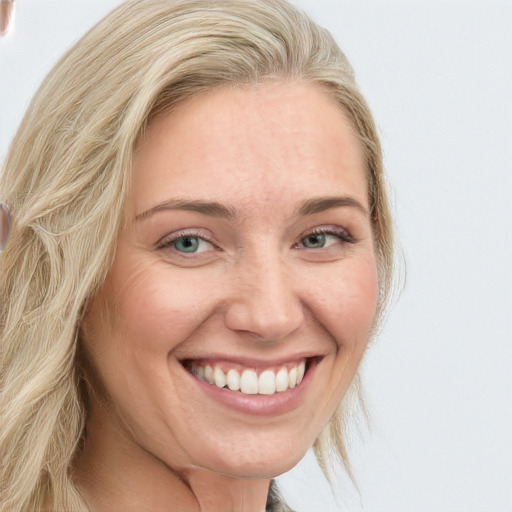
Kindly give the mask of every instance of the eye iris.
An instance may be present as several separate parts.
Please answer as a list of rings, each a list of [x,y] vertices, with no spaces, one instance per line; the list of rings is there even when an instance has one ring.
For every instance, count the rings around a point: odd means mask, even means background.
[[[199,239],[196,237],[184,237],[179,239],[174,242],[174,246],[178,251],[191,253],[197,251],[199,244]]]
[[[306,237],[303,242],[305,248],[321,248],[325,246],[326,237],[325,234],[313,234]]]

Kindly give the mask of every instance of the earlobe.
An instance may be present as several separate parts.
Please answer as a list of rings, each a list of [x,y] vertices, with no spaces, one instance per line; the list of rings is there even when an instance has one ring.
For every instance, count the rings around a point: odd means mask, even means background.
[[[14,15],[15,9],[14,0],[1,0],[0,5],[0,36],[6,35],[9,31],[13,23],[14,19]]]

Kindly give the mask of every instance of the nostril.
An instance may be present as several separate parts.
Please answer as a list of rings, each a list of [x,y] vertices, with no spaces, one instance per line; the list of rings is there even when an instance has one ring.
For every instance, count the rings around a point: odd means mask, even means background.
[[[280,342],[302,326],[304,318],[302,305],[291,298],[284,303],[280,303],[271,300],[267,301],[265,297],[254,296],[246,296],[232,302],[228,307],[225,313],[225,324],[230,330],[248,334],[256,341],[270,343]]]

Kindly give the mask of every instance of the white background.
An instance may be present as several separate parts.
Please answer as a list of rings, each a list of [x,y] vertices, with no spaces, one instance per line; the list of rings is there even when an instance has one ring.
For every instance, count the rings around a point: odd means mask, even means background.
[[[353,462],[362,497],[362,504],[346,482],[339,487],[341,498],[337,506],[309,459],[281,479],[288,502],[299,512],[327,512],[341,510],[379,512],[512,512],[512,208],[509,201],[512,190],[512,0],[409,1],[387,0],[295,0],[334,35],[356,70],[358,81],[376,117],[385,150],[385,162],[391,181],[400,240],[407,264],[407,283],[404,293],[394,307],[384,331],[366,357],[363,372],[373,432],[364,444],[355,443]],[[53,63],[86,29],[121,1],[117,0],[18,0],[14,30],[0,41],[0,157],[4,154],[32,94]]]

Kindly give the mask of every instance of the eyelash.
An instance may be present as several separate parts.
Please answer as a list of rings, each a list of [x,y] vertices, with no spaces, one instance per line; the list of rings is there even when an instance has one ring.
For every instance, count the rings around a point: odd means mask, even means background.
[[[218,248],[211,238],[203,232],[199,231],[189,230],[191,231],[181,231],[177,233],[169,235],[163,238],[157,245],[157,249],[166,249],[171,248],[174,243],[182,239],[189,238],[197,238],[201,240],[205,241],[209,243],[217,249]]]
[[[316,235],[331,235],[336,237],[343,243],[355,244],[356,240],[344,229],[336,226],[323,226],[315,228],[303,236],[302,235],[300,244],[309,237]],[[297,248],[299,244],[295,244],[294,247]],[[314,248],[310,250],[315,250]]]
[[[316,235],[331,235],[337,237],[343,243],[355,244],[356,240],[344,229],[336,226],[321,226],[313,229],[302,236],[299,243],[293,245],[293,248],[298,249],[300,244],[309,237]],[[157,245],[157,249],[173,249],[173,244],[180,240],[188,238],[197,238],[211,244],[217,251],[219,249],[212,239],[203,232],[191,230],[189,231],[183,231],[164,237]],[[175,251],[180,254],[185,254],[183,251]],[[302,250],[309,250],[303,247]],[[317,249],[308,249],[311,250],[319,250]],[[189,253],[193,255],[194,253]]]

